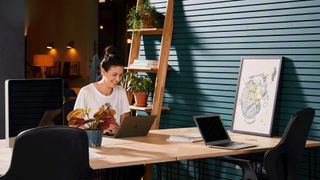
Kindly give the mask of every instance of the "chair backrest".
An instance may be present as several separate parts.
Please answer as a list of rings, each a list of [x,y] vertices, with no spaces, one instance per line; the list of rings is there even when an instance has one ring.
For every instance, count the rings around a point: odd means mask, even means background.
[[[269,179],[276,180],[290,180],[299,179],[299,173],[300,161],[303,155],[303,153],[308,134],[310,128],[315,114],[315,110],[310,108],[306,108],[294,114],[291,118],[287,126],[280,142],[277,146],[270,150],[265,153],[264,160],[264,166],[267,173]]]
[[[88,139],[85,131],[77,128],[72,128],[61,126],[48,126],[44,127],[40,127],[27,130],[19,134],[17,137],[14,145],[12,158],[10,167],[7,173],[2,177],[0,179],[10,179],[14,180],[27,179],[63,180],[91,179],[91,172],[92,170],[89,165]]]
[[[71,100],[66,100],[68,101],[64,102],[63,107],[63,118],[64,118],[63,120],[64,124],[68,124],[67,117],[68,113],[73,110],[76,100],[77,99],[73,99]]]
[[[76,93],[73,89],[67,88],[65,88],[64,91],[64,97],[67,101],[69,98],[73,98],[77,97],[77,94]]]

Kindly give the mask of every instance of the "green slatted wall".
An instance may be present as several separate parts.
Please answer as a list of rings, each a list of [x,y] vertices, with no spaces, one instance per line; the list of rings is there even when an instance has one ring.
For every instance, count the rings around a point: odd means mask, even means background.
[[[320,0],[234,0],[175,0],[174,13],[174,29],[169,61],[171,69],[167,76],[164,104],[168,104],[171,110],[162,114],[160,128],[169,128],[194,126],[192,115],[215,112],[221,114],[225,125],[230,127],[232,119],[233,105],[236,92],[240,60],[241,56],[261,55],[284,56],[278,109],[273,130],[276,135],[281,135],[292,113],[304,107],[311,107],[316,109],[316,116],[309,135],[309,139],[320,140]],[[141,58],[155,58],[159,53],[160,37],[145,37],[140,54]],[[226,168],[217,167],[216,162],[207,162],[206,174],[224,179],[233,179],[232,173],[239,174],[233,171],[233,166],[226,165]],[[160,12],[164,11],[165,3],[161,0],[151,0]],[[306,169],[302,169],[302,176],[306,175]],[[303,164],[308,162],[306,157]]]

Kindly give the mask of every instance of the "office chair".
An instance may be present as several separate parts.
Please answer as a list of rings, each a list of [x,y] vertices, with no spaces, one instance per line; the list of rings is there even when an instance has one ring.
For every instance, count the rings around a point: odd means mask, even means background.
[[[267,151],[264,155],[264,168],[266,171],[267,176],[269,180],[294,180],[299,179],[299,175],[300,161],[303,155],[303,153],[308,134],[310,128],[315,114],[315,110],[310,108],[306,108],[296,113],[292,116],[278,145],[271,149]],[[230,157],[220,159],[220,160],[239,165],[242,169],[243,173],[243,180],[256,180],[257,178],[256,174],[249,161]]]
[[[76,100],[74,99],[70,100],[68,100],[64,102],[63,107],[63,119],[64,117],[63,121],[66,126],[68,124],[67,117],[68,113],[73,110]]]
[[[57,125],[63,125],[62,115],[62,111],[60,107],[59,109],[56,109],[48,110],[44,112],[38,125],[38,126],[42,126]]]
[[[44,127],[39,127],[27,130],[19,134],[16,138],[13,151],[11,163],[8,171],[0,179],[1,180],[23,180],[27,179],[40,180],[84,180],[91,179],[92,170],[89,165],[88,139],[85,131],[77,128],[72,128],[60,126],[48,126]]]
[[[72,89],[68,88],[64,88],[64,97],[66,100],[71,99],[75,99],[77,96],[76,92]]]

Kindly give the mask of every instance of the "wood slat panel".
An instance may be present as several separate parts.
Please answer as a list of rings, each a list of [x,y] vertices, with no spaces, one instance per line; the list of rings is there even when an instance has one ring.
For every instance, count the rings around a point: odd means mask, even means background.
[[[301,1],[297,0],[264,0],[260,1],[252,0],[239,0],[235,1],[223,0],[184,0],[175,2],[174,23],[175,21],[169,60],[170,72],[168,73],[163,103],[170,106],[171,110],[162,115],[160,128],[195,126],[191,116],[208,113],[220,113],[226,127],[231,127],[234,99],[236,93],[240,59],[243,56],[275,55],[284,56],[282,75],[280,85],[276,118],[274,122],[274,131],[278,136],[282,134],[291,115],[295,112],[305,107],[312,107],[316,109],[315,119],[309,134],[309,138],[320,141],[320,1],[314,0]],[[209,179],[213,177],[217,179],[239,179],[239,171],[228,165],[218,166],[211,160],[206,162],[205,176]],[[140,52],[140,59],[160,56],[160,40],[156,37],[149,37],[144,39]],[[308,179],[307,167],[308,161],[305,156],[300,179]],[[160,11],[166,4],[160,0],[152,0]],[[320,174],[319,168],[317,174]]]

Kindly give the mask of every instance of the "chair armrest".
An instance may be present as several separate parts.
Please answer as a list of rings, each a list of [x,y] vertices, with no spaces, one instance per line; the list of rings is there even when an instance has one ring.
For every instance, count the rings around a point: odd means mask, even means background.
[[[237,158],[226,156],[224,157],[220,157],[215,159],[225,162],[227,162],[233,164],[235,164],[241,167],[243,174],[242,180],[256,180],[258,179],[252,166],[251,165],[249,160],[248,160]]]

